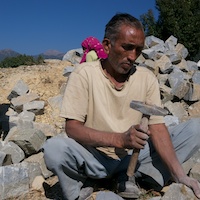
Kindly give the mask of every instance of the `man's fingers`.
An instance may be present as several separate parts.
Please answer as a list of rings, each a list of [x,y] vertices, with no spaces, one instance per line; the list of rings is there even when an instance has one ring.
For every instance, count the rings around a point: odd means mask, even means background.
[[[197,197],[198,198],[200,199],[200,183],[196,180],[192,180],[191,182],[190,180],[191,187],[194,192],[194,193]]]

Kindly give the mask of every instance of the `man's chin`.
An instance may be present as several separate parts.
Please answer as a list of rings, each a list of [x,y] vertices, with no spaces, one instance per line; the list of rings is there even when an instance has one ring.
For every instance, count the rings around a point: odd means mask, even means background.
[[[125,74],[124,75],[129,73],[132,68],[122,68],[121,70],[121,74]]]

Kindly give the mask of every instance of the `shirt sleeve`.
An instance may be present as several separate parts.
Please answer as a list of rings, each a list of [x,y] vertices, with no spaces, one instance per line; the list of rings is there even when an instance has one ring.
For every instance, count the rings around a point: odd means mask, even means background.
[[[76,72],[77,71],[73,71],[70,75],[68,79],[65,91],[63,98],[62,106],[61,107],[60,116],[65,118],[68,119],[74,119],[83,122],[85,122],[87,114],[88,106],[88,85],[86,80],[81,74]]]

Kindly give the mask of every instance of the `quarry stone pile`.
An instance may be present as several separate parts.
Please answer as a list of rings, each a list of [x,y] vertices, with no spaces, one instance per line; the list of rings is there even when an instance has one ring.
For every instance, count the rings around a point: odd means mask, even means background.
[[[0,92],[1,93],[0,102],[0,199],[4,199],[13,198],[29,192],[33,186],[34,181],[41,177],[40,181],[44,182],[55,175],[46,168],[43,156],[42,147],[45,141],[52,137],[67,137],[64,130],[65,120],[59,117],[60,110],[67,79],[74,68],[80,61],[82,54],[82,49],[75,49],[66,53],[62,61],[58,60],[45,60],[45,65],[35,66],[21,66],[15,69],[0,69],[0,79],[1,83]],[[188,51],[183,44],[178,43],[178,39],[173,36],[169,37],[166,41],[161,40],[153,36],[146,37],[145,47],[142,53],[136,61],[137,66],[149,68],[157,77],[160,87],[161,97],[163,105],[170,113],[165,117],[165,122],[168,127],[175,125],[191,118],[200,117],[200,64],[193,61],[187,60]],[[184,185],[173,183],[168,188],[164,195],[155,198],[160,200],[171,199],[195,199],[192,191]],[[183,164],[184,170],[191,176],[200,181],[200,150],[189,160]]]

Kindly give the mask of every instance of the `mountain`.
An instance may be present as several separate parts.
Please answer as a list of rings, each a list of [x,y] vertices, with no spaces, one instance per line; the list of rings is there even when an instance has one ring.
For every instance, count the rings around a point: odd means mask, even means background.
[[[62,53],[56,50],[49,50],[45,52],[40,54],[43,58],[48,59],[58,59],[62,60],[62,59],[65,54],[66,53]]]
[[[65,54],[66,53],[62,53],[56,50],[49,50],[45,52],[37,55],[32,56],[35,58],[36,58],[40,55],[45,59],[58,59],[62,60],[62,59]],[[21,54],[17,52],[10,49],[2,49],[4,50],[0,50],[0,62],[6,58],[7,57],[15,57],[20,55]]]
[[[20,55],[21,54],[17,52],[10,49],[2,49],[4,50],[0,50],[0,61],[4,60],[6,57],[15,57]]]

